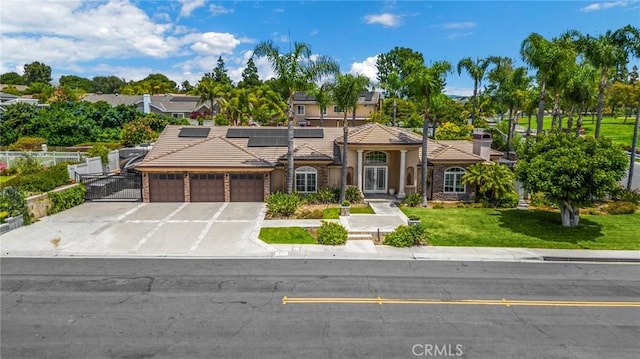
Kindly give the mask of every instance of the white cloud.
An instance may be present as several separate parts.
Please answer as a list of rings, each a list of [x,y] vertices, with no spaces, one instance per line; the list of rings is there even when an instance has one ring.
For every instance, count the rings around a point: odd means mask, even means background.
[[[449,39],[452,40],[458,38],[470,36],[474,33],[472,32],[455,32],[445,36],[445,39]]]
[[[314,36],[318,34],[319,32],[319,30],[314,28],[315,29],[311,29],[310,34],[310,36]]]
[[[475,22],[454,22],[450,23],[447,23],[439,25],[434,26],[445,30],[449,30],[468,29],[473,28],[477,25],[476,24]]]
[[[276,74],[273,69],[270,63],[266,57],[254,57],[254,62],[258,70],[259,78],[264,81],[271,79],[276,77]]]
[[[446,86],[444,92],[445,94],[450,95],[455,95],[468,97],[473,95],[473,88],[469,88],[450,86]]]
[[[198,8],[203,6],[205,4],[205,0],[179,0],[179,2],[182,6],[181,10],[180,11],[180,16],[183,17],[189,17],[194,10]]]
[[[401,22],[401,16],[388,13],[384,13],[380,14],[375,14],[365,15],[363,19],[368,24],[378,24],[382,25],[386,27],[398,27]]]
[[[220,5],[219,5],[214,4],[210,5],[209,10],[213,16],[223,15],[226,14],[230,14],[234,12],[234,10],[229,8],[225,8],[224,6]]]
[[[606,2],[594,3],[590,5],[581,8],[580,11],[585,12],[591,12],[596,11],[603,10],[615,7],[625,7],[630,4],[637,2],[635,1],[615,1],[613,2]]]
[[[241,43],[235,36],[229,33],[222,33],[208,32],[201,35],[200,39],[191,46],[191,49],[200,54],[211,55],[218,55],[226,53],[232,53],[234,48]]]
[[[373,82],[377,81],[377,71],[376,62],[378,55],[374,55],[376,56],[369,57],[362,62],[353,62],[350,69],[350,73],[355,74],[360,74],[366,76]]]

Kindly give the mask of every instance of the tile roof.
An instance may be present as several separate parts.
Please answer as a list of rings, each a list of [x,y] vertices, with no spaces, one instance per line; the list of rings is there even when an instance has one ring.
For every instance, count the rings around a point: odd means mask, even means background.
[[[484,161],[483,158],[470,152],[467,152],[455,147],[430,140],[429,141],[427,147],[427,157],[429,161],[455,162],[460,161],[464,162],[471,161],[475,162],[478,161]],[[422,155],[422,148],[420,148],[419,153],[420,159]]]
[[[333,156],[326,153],[318,150],[307,143],[303,143],[303,144],[294,149],[294,159],[299,160],[333,160]],[[286,153],[280,157],[281,160],[286,160]]]
[[[380,97],[380,93],[375,91],[367,91],[359,93],[358,99],[358,103],[362,104],[367,103],[372,103],[377,104]],[[312,93],[302,92],[294,92],[294,102],[311,102],[315,103],[316,102],[315,98]]]
[[[448,145],[469,153],[473,153],[473,141],[467,140],[438,140],[438,143]],[[504,153],[493,149],[490,149],[490,156],[504,156]]]
[[[386,144],[397,145],[422,144],[422,136],[401,128],[385,126],[377,123],[368,123],[352,129],[348,136],[348,144]],[[336,140],[339,143],[343,143],[342,138]]]

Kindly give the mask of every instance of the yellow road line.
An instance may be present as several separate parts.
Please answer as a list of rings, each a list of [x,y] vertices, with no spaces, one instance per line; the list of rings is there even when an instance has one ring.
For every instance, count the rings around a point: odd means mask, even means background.
[[[504,298],[498,299],[415,299],[388,298],[374,297],[376,298],[338,297],[290,297],[284,296],[282,299],[282,305],[291,304],[376,304],[380,305],[385,304],[413,304],[436,305],[470,305],[509,306],[547,306],[570,307],[640,307],[640,302],[597,301],[570,301],[548,300],[509,300]]]

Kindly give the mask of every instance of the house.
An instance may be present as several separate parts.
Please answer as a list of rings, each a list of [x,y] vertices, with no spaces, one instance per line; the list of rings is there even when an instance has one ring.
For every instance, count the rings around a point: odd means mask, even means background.
[[[231,127],[167,126],[147,156],[135,166],[143,175],[143,202],[171,202],[262,201],[272,193],[286,190],[287,129],[270,127]],[[350,129],[348,136],[348,184],[356,186],[365,194],[394,193],[400,198],[419,191],[422,136],[405,129],[372,123]],[[319,128],[297,127],[295,131],[294,146],[295,170],[295,190],[300,193],[310,193],[324,187],[339,187],[341,178],[341,154],[343,147],[343,129],[335,127]],[[472,164],[490,160],[490,134],[478,134],[472,143],[471,150],[465,145],[464,149],[430,140],[428,144],[428,198],[438,200],[471,200],[474,195],[471,188],[462,184],[461,179],[466,167]]]
[[[37,99],[26,97],[17,96],[9,93],[0,92],[0,111],[4,111],[6,106],[18,103],[25,103],[42,107],[45,106],[49,106],[46,104],[39,104],[39,100]]]
[[[200,96],[195,96],[179,95],[175,94],[153,95],[146,94],[142,95],[101,94],[89,94],[82,99],[85,101],[94,103],[103,101],[113,106],[124,105],[135,105],[141,113],[157,113],[179,118],[190,118],[192,113],[210,113],[210,104],[206,103],[200,103]]]
[[[294,93],[293,103],[294,121],[297,126],[307,126],[316,127],[320,126],[321,118],[320,107],[312,94],[301,92]],[[356,126],[362,125],[372,114],[380,110],[381,106],[380,92],[369,92],[360,92],[356,110]],[[333,104],[329,104],[324,110],[322,127],[338,127],[343,126],[344,114],[344,110]],[[352,126],[353,112],[347,114],[348,122],[348,126]]]

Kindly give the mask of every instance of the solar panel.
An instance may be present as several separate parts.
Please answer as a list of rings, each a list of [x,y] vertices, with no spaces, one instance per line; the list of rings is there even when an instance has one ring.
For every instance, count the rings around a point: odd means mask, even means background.
[[[287,147],[287,137],[250,137],[246,146],[251,147]]]
[[[188,127],[186,128],[182,128],[179,133],[177,137],[199,138],[206,138],[210,132],[210,128],[206,127]]]
[[[294,130],[294,137],[297,138],[324,138],[323,129],[321,128],[299,128]]]
[[[247,138],[249,137],[247,133],[246,133],[248,129],[242,128],[229,128],[227,131],[226,137],[229,138]]]

